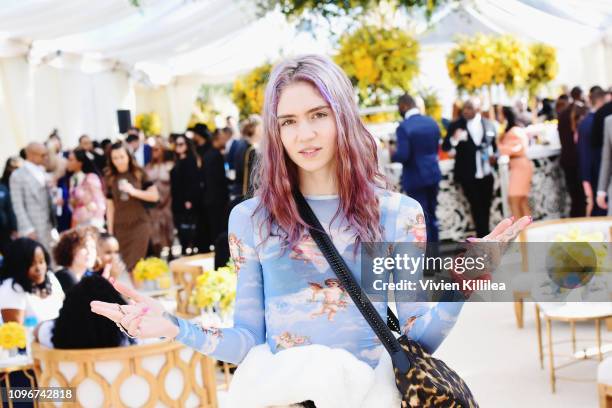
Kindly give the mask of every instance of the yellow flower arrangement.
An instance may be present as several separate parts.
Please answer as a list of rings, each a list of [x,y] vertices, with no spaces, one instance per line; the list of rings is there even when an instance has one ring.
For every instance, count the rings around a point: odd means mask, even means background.
[[[523,87],[531,69],[531,56],[529,47],[519,40],[512,36],[507,35],[496,38],[495,42],[499,65],[495,72],[494,78],[494,82],[498,84],[503,84],[506,90],[511,93]]]
[[[435,91],[431,90],[424,90],[419,93],[424,102],[425,108],[425,113],[432,118],[441,125],[442,115],[442,105]]]
[[[608,270],[612,267],[612,263],[608,258],[608,246],[605,241],[604,234],[598,231],[589,233],[584,233],[577,227],[569,229],[567,233],[563,234],[557,234],[554,239],[554,241],[563,243],[568,242],[577,242],[588,243],[597,257],[597,272]],[[579,253],[575,255],[579,258]],[[580,248],[576,248],[577,252]]]
[[[482,87],[492,84],[497,63],[496,47],[492,37],[479,34],[473,37],[466,37],[460,38],[455,48],[450,51],[446,59],[448,72],[450,77],[459,90],[464,90],[471,92]]]
[[[193,110],[186,128],[191,128],[199,123],[203,123],[207,125],[209,129],[215,129],[216,127],[215,118],[221,113],[217,110],[216,110],[210,101],[205,99],[198,98],[194,104]]]
[[[141,113],[136,116],[135,121],[135,126],[142,130],[146,135],[159,135],[161,132],[161,120],[159,116],[153,112],[148,113]]]
[[[270,75],[272,67],[271,63],[267,63],[254,69],[245,75],[236,79],[233,85],[232,96],[234,103],[238,107],[241,117],[247,117],[252,114],[261,114],[263,109],[265,90],[266,85]]]
[[[235,300],[236,292],[237,277],[234,266],[232,264],[213,270],[205,271],[197,277],[194,291],[191,297],[190,302],[201,309],[218,306],[221,312],[227,312],[232,308]]]
[[[9,322],[4,324],[0,325],[0,345],[3,349],[22,348],[26,348],[26,331],[23,325],[13,322]]]
[[[530,46],[530,58],[531,68],[526,80],[528,92],[532,96],[536,95],[540,88],[555,78],[558,72],[558,65],[556,53],[556,49],[548,45],[541,43],[535,43]]]
[[[138,281],[153,280],[163,280],[163,277],[169,273],[169,267],[167,263],[163,260],[159,258],[153,257],[149,257],[151,258],[142,259],[137,263],[133,271],[134,279]]]
[[[419,45],[415,38],[398,28],[390,29],[367,25],[359,28],[355,31],[342,36],[339,41],[339,50],[335,58],[336,63],[344,70],[357,90],[361,106],[376,106],[389,102],[398,94],[410,91],[412,87],[412,80],[419,73],[418,61]]]
[[[473,37],[464,37],[459,40],[456,47],[451,50],[447,56],[447,69],[451,78],[459,90],[473,92],[481,88],[495,84],[503,84],[508,92],[513,92],[524,86],[531,69],[531,56],[530,49],[521,41],[510,35],[498,36],[491,36],[478,34]]]
[[[361,116],[364,123],[372,124],[379,123],[386,123],[395,121],[399,120],[399,116],[397,112],[378,112],[376,113],[366,114]]]

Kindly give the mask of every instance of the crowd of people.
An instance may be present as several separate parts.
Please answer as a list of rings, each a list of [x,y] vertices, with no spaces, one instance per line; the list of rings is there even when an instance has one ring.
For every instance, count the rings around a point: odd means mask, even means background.
[[[441,174],[438,162],[443,151],[455,159],[453,178],[469,202],[477,237],[482,237],[489,233],[489,222],[497,160],[502,154],[509,157],[510,178],[508,188],[508,203],[512,214],[516,219],[532,215],[528,200],[534,170],[533,163],[527,156],[529,146],[537,136],[525,129],[532,124],[556,120],[561,147],[560,164],[564,172],[566,187],[571,203],[569,217],[606,215],[607,195],[611,193],[612,151],[612,89],[606,90],[599,86],[593,86],[586,97],[580,87],[573,87],[570,92],[561,94],[556,101],[546,98],[540,101],[537,112],[532,112],[519,101],[513,106],[492,105],[484,112],[480,98],[474,97],[454,106],[452,120],[443,120],[443,129],[432,118],[425,115],[418,99],[406,94],[399,98],[398,107],[402,120],[396,132],[396,141],[390,145],[390,159],[403,165],[401,187],[404,192],[418,201],[424,210],[428,241],[438,241],[438,224],[436,215],[437,199]],[[447,136],[441,139],[441,129]]]
[[[246,198],[252,190],[250,175],[255,164],[258,141],[262,136],[261,118],[255,115],[241,122],[239,132],[229,116],[227,126],[211,132],[205,124],[198,124],[181,134],[146,139],[140,129],[132,128],[120,140],[95,142],[87,135],[81,136],[73,149],[64,150],[59,135],[54,131],[44,143],[30,142],[17,157],[8,158],[0,184],[0,304],[1,322],[15,321],[30,327],[43,345],[61,348],[87,348],[129,345],[130,341],[114,324],[90,311],[89,303],[93,300],[123,302],[106,278],[113,278],[132,286],[140,286],[131,274],[136,262],[147,256],[173,257],[172,247],[178,242],[183,254],[215,251],[216,266],[225,265],[229,258],[227,223],[230,207]]]
[[[130,274],[137,261],[147,256],[172,256],[171,248],[178,241],[183,254],[215,250],[223,265],[229,257],[227,230],[229,210],[237,203],[252,194],[259,142],[263,136],[262,119],[255,115],[240,123],[240,132],[228,116],[226,126],[211,133],[205,124],[198,124],[184,133],[146,139],[139,129],[131,128],[121,140],[96,142],[86,135],[81,136],[75,149],[64,150],[59,135],[54,131],[44,143],[29,143],[18,157],[8,158],[0,183],[0,252],[4,255],[0,287],[0,309],[3,321],[16,321],[31,326],[47,321],[39,330],[41,341],[48,346],[93,347],[129,344],[123,334],[103,319],[89,322],[107,335],[76,340],[58,333],[74,324],[84,324],[91,313],[76,310],[95,298],[115,302],[113,291],[100,276],[110,276],[136,286]],[[431,118],[422,113],[417,99],[406,94],[398,99],[398,108],[403,119],[397,129],[396,143],[391,146],[391,160],[404,164],[400,188],[422,205],[428,240],[434,242],[439,239],[435,214],[441,173],[439,168],[440,152],[447,151],[454,160],[454,181],[460,186],[471,208],[477,236],[489,234],[489,216],[493,193],[493,175],[499,155],[510,156],[509,206],[516,219],[531,214],[528,201],[534,164],[526,157],[531,136],[524,128],[534,121],[557,119],[561,146],[561,162],[572,203],[570,216],[604,215],[609,184],[612,137],[611,94],[598,87],[591,88],[587,99],[577,87],[555,101],[544,100],[537,114],[516,106],[495,106],[483,112],[479,98],[469,98],[456,111],[456,116],[442,128]]]

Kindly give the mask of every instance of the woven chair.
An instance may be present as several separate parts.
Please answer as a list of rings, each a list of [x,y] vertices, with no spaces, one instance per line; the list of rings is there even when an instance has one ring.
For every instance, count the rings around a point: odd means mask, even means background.
[[[75,403],[63,403],[62,406],[105,407],[197,407],[214,408],[218,407],[215,381],[214,360],[176,342],[161,341],[156,343],[115,348],[72,350],[49,349],[37,343],[33,343],[32,349],[35,373],[39,387],[74,387],[76,395]],[[38,406],[47,407],[60,406],[60,403],[43,403]]]

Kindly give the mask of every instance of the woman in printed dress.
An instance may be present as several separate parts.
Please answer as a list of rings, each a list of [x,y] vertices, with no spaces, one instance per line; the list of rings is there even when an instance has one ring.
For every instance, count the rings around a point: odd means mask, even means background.
[[[75,149],[69,153],[66,165],[66,169],[73,174],[69,179],[69,201],[72,212],[72,227],[93,226],[101,230],[103,229],[105,224],[106,202],[104,191],[101,179],[93,162],[82,149]]]
[[[358,281],[360,277],[360,245],[366,242],[415,242],[415,235],[404,226],[415,221],[406,219],[423,213],[417,201],[401,194],[387,190],[383,177],[377,170],[377,147],[373,137],[361,122],[350,81],[341,69],[326,56],[307,55],[286,60],[276,66],[271,74],[265,94],[264,131],[254,197],[239,204],[231,211],[228,230],[233,261],[239,270],[233,328],[220,328],[215,335],[209,329],[168,314],[158,302],[115,282],[115,288],[135,301],[133,305],[123,306],[102,302],[92,302],[92,310],[122,325],[128,333],[139,338],[160,337],[172,338],[217,359],[240,364],[232,382],[229,397],[231,407],[261,407],[296,404],[308,407],[398,407],[399,402],[389,358],[377,337],[350,298],[341,297],[344,291],[328,263],[306,262],[314,248],[303,238],[309,227],[299,215],[293,193],[296,188],[301,192]],[[462,302],[427,303],[406,301],[396,303],[401,326],[410,329],[406,334],[430,353],[434,352],[451,330],[462,307]],[[515,222],[505,219],[486,239],[508,241],[530,222],[527,218]],[[386,318],[387,301],[374,304],[382,319]],[[379,372],[385,377],[375,381]]]

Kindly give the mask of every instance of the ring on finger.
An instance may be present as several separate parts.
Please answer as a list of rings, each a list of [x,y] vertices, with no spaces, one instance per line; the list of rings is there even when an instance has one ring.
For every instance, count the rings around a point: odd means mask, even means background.
[[[117,322],[116,323],[117,327],[121,330],[120,331],[130,338],[136,338],[136,336],[133,336],[129,334],[127,330],[123,327],[123,325]]]
[[[123,318],[124,316],[125,318],[126,314],[122,309],[120,304],[117,304],[117,307],[119,311],[122,315]]]

